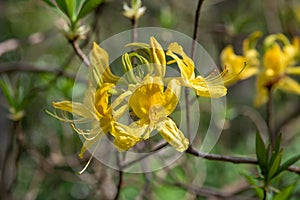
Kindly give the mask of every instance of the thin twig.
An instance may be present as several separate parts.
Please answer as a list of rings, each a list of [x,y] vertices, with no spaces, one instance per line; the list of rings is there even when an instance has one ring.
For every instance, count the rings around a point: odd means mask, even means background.
[[[167,142],[163,142],[165,143],[162,143],[151,150],[148,154],[144,154],[144,155],[138,158],[131,161],[126,162],[128,163],[121,164],[122,169],[126,168],[132,165],[137,162],[142,160],[152,155],[157,151],[163,148],[169,144]]]
[[[196,150],[196,149],[191,146],[187,149],[186,153],[209,160],[223,161],[228,162],[234,163],[237,164],[257,164],[257,160],[253,158],[249,158],[239,157],[223,155],[213,154],[204,153]]]
[[[205,0],[199,0],[198,3],[195,16],[194,24],[193,41],[191,53],[191,59],[194,60],[195,56],[196,48],[199,35],[199,29],[198,31],[199,23],[200,13],[202,5],[204,1]]]
[[[138,37],[137,30],[138,24],[138,20],[134,18],[133,17],[131,21],[132,25],[132,42],[137,42]]]
[[[194,60],[196,48],[198,37],[198,30],[200,13],[202,5],[204,0],[199,0],[198,3],[195,15],[194,23],[194,27],[193,40],[191,52],[191,59]],[[190,125],[190,108],[189,103],[190,105],[189,98],[189,88],[185,88],[185,99],[186,117],[186,134],[188,139],[190,139],[191,134]]]
[[[120,164],[120,156],[118,152],[117,157],[117,164],[119,169],[118,170],[119,174],[118,172],[118,177],[117,190],[114,200],[118,200],[121,190],[123,179],[123,169],[121,165]]]
[[[190,146],[186,151],[186,153],[199,157],[209,160],[211,160],[227,162],[238,164],[251,164],[256,165],[258,164],[257,159],[253,158],[241,157],[231,156],[214,154],[210,154],[201,152],[196,150],[194,147]],[[291,172],[292,172],[296,173],[300,175],[300,167],[294,166],[290,166],[287,170]]]
[[[75,52],[78,56],[84,63],[88,68],[90,64],[90,63],[89,59],[86,56],[81,49],[79,45],[77,40],[71,40],[69,41],[73,48]]]

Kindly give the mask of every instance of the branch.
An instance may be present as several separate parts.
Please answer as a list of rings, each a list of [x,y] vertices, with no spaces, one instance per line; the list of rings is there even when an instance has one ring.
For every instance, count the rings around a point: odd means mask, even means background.
[[[84,62],[87,67],[89,67],[90,63],[89,59],[86,56],[81,49],[77,41],[78,40],[71,40],[69,41],[78,57]]]
[[[209,160],[211,160],[227,162],[238,164],[251,164],[256,165],[258,164],[257,159],[253,158],[240,157],[223,155],[213,154],[204,153],[196,150],[196,149],[191,146],[186,150],[186,153],[199,157]],[[294,166],[290,166],[287,170],[291,172],[292,172],[296,173],[300,175],[300,167]]]
[[[152,149],[149,153],[142,156],[134,160],[126,162],[128,163],[121,164],[121,168],[123,169],[128,167],[135,163],[144,159],[155,153],[157,153],[155,152],[163,148],[169,144],[166,142],[160,144],[159,145]]]
[[[269,86],[268,89],[268,93],[267,110],[267,114],[266,112],[267,118],[267,123],[269,131],[268,130],[269,136],[269,137],[271,145],[271,149],[272,149],[276,146],[275,145],[277,139],[277,135],[274,131],[274,112],[273,103],[272,86]]]
[[[186,184],[179,182],[176,181],[174,182],[169,181],[166,179],[158,177],[156,177],[156,179],[164,184],[171,185],[186,190],[190,193],[192,193],[198,196],[207,197],[215,197],[223,199],[240,199],[238,200],[245,199],[252,199],[250,198],[245,198],[241,196],[234,196],[234,194],[229,193],[215,190],[215,189],[204,187],[200,187],[194,184]]]
[[[194,60],[196,49],[196,47],[198,39],[199,33],[198,29],[199,25],[199,20],[201,8],[204,1],[205,0],[199,0],[198,3],[196,11],[194,24],[193,41],[191,53],[191,59]]]
[[[120,156],[118,152],[117,157],[117,162],[119,170],[118,173],[119,171],[118,177],[117,192],[114,198],[114,200],[118,200],[120,194],[123,181],[123,172],[122,168],[120,164]]]

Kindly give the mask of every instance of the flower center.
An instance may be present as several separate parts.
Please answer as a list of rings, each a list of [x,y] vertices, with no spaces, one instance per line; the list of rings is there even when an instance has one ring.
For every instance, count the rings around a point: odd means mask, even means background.
[[[155,124],[160,122],[164,120],[167,115],[165,109],[162,105],[156,104],[158,105],[153,105],[149,110],[149,118],[151,122],[155,123]]]

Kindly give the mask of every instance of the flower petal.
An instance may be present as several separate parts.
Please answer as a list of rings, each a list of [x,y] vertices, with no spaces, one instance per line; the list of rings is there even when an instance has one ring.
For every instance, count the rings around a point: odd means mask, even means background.
[[[286,76],[282,78],[281,78],[275,86],[278,89],[282,90],[286,92],[292,93],[300,95],[300,84],[294,80],[287,76]]]
[[[266,78],[265,74],[261,74],[257,76],[256,85],[256,96],[254,104],[257,108],[268,101],[268,91],[266,87],[267,76]]]
[[[211,83],[201,76],[197,76],[196,79],[194,79],[190,81],[190,87],[192,87],[195,91],[198,96],[208,97],[213,98],[218,98],[226,95],[227,93],[227,89],[223,84],[221,79],[219,82],[220,83]]]
[[[183,50],[182,46],[178,45],[178,43],[174,42],[176,43],[171,43],[168,48],[167,55],[172,57],[173,59],[177,61],[178,66],[181,72],[182,78],[186,80],[193,79],[195,78],[194,69],[194,63],[192,59],[187,56]],[[177,56],[178,55],[182,57],[182,59]]]
[[[57,109],[68,112],[79,117],[88,118],[92,118],[94,117],[90,110],[83,104],[75,102],[67,101],[62,101],[58,102],[52,102],[52,106],[56,109]]]
[[[92,50],[90,55],[91,65],[91,70],[90,75],[95,74],[93,73],[93,69],[98,76],[99,80],[102,79],[99,77],[102,77],[105,82],[116,83],[119,79],[119,77],[113,74],[110,69],[109,64],[109,58],[108,54],[104,49],[97,45],[98,44],[94,42],[93,50]]]
[[[166,68],[166,62],[165,53],[163,49],[159,43],[158,43],[154,37],[150,37],[150,50],[151,54],[150,54],[152,61],[154,64],[154,68],[157,76],[163,77],[165,76]]]
[[[175,123],[172,119],[169,118],[165,118],[167,119],[162,122],[161,123],[157,129],[164,139],[178,151],[181,152],[185,151],[188,148],[189,142],[187,138],[185,138],[184,134],[178,129]]]
[[[164,93],[164,99],[163,106],[166,112],[166,116],[170,115],[173,112],[177,105],[179,100],[181,91],[181,87],[179,81],[175,79],[172,79],[168,84],[167,88]]]
[[[300,67],[288,67],[286,70],[286,72],[287,74],[300,75]]]
[[[128,126],[125,125],[117,122],[115,122],[114,127],[114,131],[111,132],[115,139],[114,140],[114,144],[120,152],[121,151],[125,151],[131,148],[132,147],[142,139],[137,135],[140,134],[136,132]]]
[[[163,85],[161,77],[155,77],[147,76],[141,86],[136,89],[131,96],[129,100],[129,104],[135,114],[141,119],[148,119],[148,114],[150,109],[152,105],[157,105],[155,104],[161,105],[163,101],[164,103],[163,89]]]

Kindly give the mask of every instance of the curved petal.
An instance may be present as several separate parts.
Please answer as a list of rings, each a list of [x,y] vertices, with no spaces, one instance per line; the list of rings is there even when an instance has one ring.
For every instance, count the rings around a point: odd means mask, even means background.
[[[181,152],[185,151],[188,148],[189,142],[187,138],[185,138],[184,134],[178,129],[175,123],[172,119],[168,118],[165,121],[161,122],[161,123],[157,129],[163,138],[178,151]]]
[[[282,90],[286,92],[292,93],[300,95],[300,84],[294,80],[287,76],[286,76],[282,78],[281,78],[275,86],[275,88]]]
[[[259,74],[261,75],[257,76],[256,85],[256,95],[254,104],[257,108],[268,101],[268,91],[266,87],[265,88],[266,82],[267,77],[263,74]]]
[[[67,101],[62,101],[58,102],[52,102],[52,106],[56,109],[57,109],[68,112],[74,115],[76,115],[80,117],[87,118],[93,118],[93,115],[89,109],[83,104],[75,102]]]
[[[155,104],[161,105],[164,100],[163,93],[163,85],[162,81],[160,77],[152,77],[148,76],[144,81],[141,86],[136,89],[131,96],[129,100],[129,104],[135,114],[141,119],[148,119],[148,114],[150,109],[152,105],[157,105]]]
[[[168,48],[168,50],[166,54],[171,57],[176,61],[181,72],[181,74],[182,78],[186,80],[193,79],[195,78],[194,69],[194,63],[192,59],[187,56],[183,50],[183,48],[177,43],[171,43]],[[178,55],[182,57],[182,59],[177,56]]]
[[[269,76],[278,76],[282,74],[284,72],[288,65],[287,60],[288,62],[287,57],[282,51],[279,45],[277,44],[275,44],[267,50],[264,55],[263,60],[264,65],[266,68]]]
[[[120,123],[116,122],[115,121],[114,127],[114,131],[111,132],[111,133],[114,137],[114,144],[116,148],[120,151],[125,151],[131,148],[132,147],[142,139],[137,135],[140,134],[136,132],[131,129],[130,127]]]
[[[179,100],[181,91],[181,87],[179,81],[175,79],[172,79],[168,84],[167,88],[164,93],[164,99],[163,106],[166,111],[166,116],[170,115],[173,112],[177,105]]]
[[[112,115],[112,111],[108,101],[108,99],[110,95],[108,92],[108,90],[115,86],[113,85],[115,84],[108,83],[104,83],[95,93],[95,107],[97,111],[101,117],[107,117]]]
[[[220,81],[219,83],[211,83],[201,76],[197,76],[196,79],[191,80],[190,83],[190,87],[192,87],[195,91],[198,96],[208,97],[213,98],[218,98],[226,95],[227,93],[227,89],[223,84],[221,80]]]
[[[288,67],[286,70],[286,72],[287,74],[300,75],[300,67]]]
[[[104,49],[97,45],[98,44],[94,42],[93,50],[91,52],[90,56],[91,66],[91,70],[95,70],[97,75],[99,76],[99,80],[102,75],[104,81],[106,82],[115,83],[119,80],[119,77],[113,74],[110,69],[109,64],[109,58],[108,54]],[[94,73],[89,73],[92,74]]]
[[[158,43],[154,37],[150,37],[150,54],[152,61],[154,64],[154,68],[157,76],[163,77],[165,76],[166,68],[166,62],[165,53],[163,49],[159,43]]]

